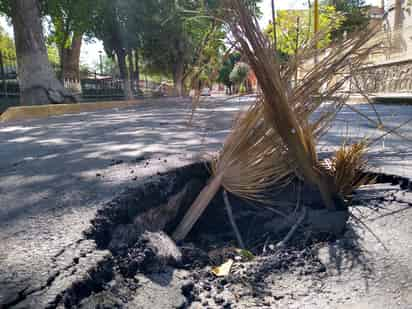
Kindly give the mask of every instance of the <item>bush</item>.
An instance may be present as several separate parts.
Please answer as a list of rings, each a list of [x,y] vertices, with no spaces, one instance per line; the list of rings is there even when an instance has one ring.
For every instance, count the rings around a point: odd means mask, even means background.
[[[240,94],[245,94],[247,92],[246,89],[245,85],[242,83],[239,89]]]
[[[246,79],[248,75],[250,68],[248,64],[243,62],[238,62],[234,67],[231,73],[230,74],[230,80],[236,84],[240,84],[244,82]]]

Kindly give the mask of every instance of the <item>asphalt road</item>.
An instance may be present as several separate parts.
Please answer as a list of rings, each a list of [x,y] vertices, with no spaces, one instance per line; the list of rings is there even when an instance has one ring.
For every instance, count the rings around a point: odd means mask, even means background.
[[[83,240],[82,232],[89,226],[89,222],[100,204],[110,199],[125,186],[132,185],[142,177],[185,164],[196,159],[202,154],[218,150],[230,129],[233,119],[240,109],[246,109],[249,103],[249,99],[216,100],[210,99],[197,110],[192,126],[187,125],[191,112],[191,103],[186,100],[179,101],[163,99],[130,108],[62,116],[46,119],[0,124],[0,308],[5,304],[16,304],[22,307],[35,303],[47,304],[52,286],[55,294],[67,284],[68,270],[73,266],[72,255],[79,251],[84,251],[86,255],[93,252],[93,244]],[[371,165],[376,169],[412,178],[411,121],[399,130],[405,137],[390,135],[374,144],[371,149]],[[362,137],[376,138],[383,134],[358,114],[345,108],[338,116],[333,126],[320,144],[322,149],[330,150],[345,139],[356,139]],[[377,109],[386,127],[395,128],[412,118],[412,106],[378,105]],[[369,117],[378,120],[370,106],[361,104],[353,106]],[[95,257],[96,260],[103,259],[104,255]],[[63,282],[58,288],[55,283]],[[150,160],[150,168],[145,164]]]

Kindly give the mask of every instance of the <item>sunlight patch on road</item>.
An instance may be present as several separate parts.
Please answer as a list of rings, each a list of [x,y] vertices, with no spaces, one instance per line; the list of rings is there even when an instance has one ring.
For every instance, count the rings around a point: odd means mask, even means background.
[[[36,129],[40,128],[38,127],[34,127],[24,126],[26,127],[20,126],[9,126],[0,129],[0,133],[4,133],[21,132],[25,132]]]
[[[35,140],[37,139],[33,137],[29,137],[27,136],[25,137],[21,137],[9,140],[9,142],[17,143],[21,143],[30,142]]]

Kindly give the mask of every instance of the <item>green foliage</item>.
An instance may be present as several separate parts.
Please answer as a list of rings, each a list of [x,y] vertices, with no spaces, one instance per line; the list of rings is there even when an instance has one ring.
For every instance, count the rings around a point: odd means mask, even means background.
[[[228,59],[224,62],[219,72],[218,81],[218,82],[223,84],[228,87],[231,87],[233,83],[230,78],[230,75],[233,70],[234,67],[237,62],[240,61],[241,56],[240,54],[236,52],[229,55]]]
[[[60,59],[58,50],[55,44],[47,44],[48,57],[51,64],[54,68],[55,68],[59,67]]]
[[[109,0],[95,0],[95,11],[90,30],[88,33],[90,37],[94,37],[102,41],[107,55],[112,56],[117,52],[126,52],[127,50],[140,48],[143,32],[150,30],[150,20],[157,17],[151,15],[154,9],[156,1],[143,0],[141,1],[125,1],[119,0],[115,1]]]
[[[188,66],[196,63],[199,49],[205,35],[211,28],[211,21],[207,19],[194,18],[182,11],[182,7],[177,7],[174,0],[162,0],[158,2],[158,6],[153,8],[152,19],[148,21],[144,28],[143,39],[143,57],[147,69],[153,73],[157,73],[161,72],[172,75],[176,71],[178,63],[183,63],[187,71]],[[186,1],[184,8],[192,11],[203,9],[199,6],[195,6],[195,3],[188,3],[192,1]]]
[[[152,75],[174,77],[178,72],[183,71],[184,78],[188,79],[194,75],[201,80],[210,80],[213,72],[222,65],[222,55],[225,48],[226,28],[218,21],[205,17],[213,13],[218,15],[222,1],[214,0],[141,0],[137,1],[121,0],[38,0],[41,7],[42,15],[50,17],[46,19],[49,23],[48,36],[48,47],[51,61],[54,65],[62,57],[62,50],[71,46],[73,34],[85,34],[88,39],[96,38],[103,41],[106,52],[110,57],[121,52],[125,53],[131,50],[138,51],[143,65],[143,71]],[[231,60],[223,65],[219,78],[230,84],[229,76],[233,69],[235,62]],[[10,0],[0,0],[0,11],[9,15]],[[260,14],[258,7],[259,0],[245,0],[256,15]],[[107,66],[109,71],[113,71],[112,67]]]
[[[41,0],[43,15],[47,15],[51,17],[52,24],[50,28],[57,44],[68,44],[67,36],[73,33],[85,33],[90,27],[91,20],[93,20],[96,1],[88,0]]]
[[[198,57],[193,57],[199,59],[198,63],[192,65],[192,76],[188,77],[196,76],[198,73],[199,80],[203,81],[203,85],[211,86],[218,78],[217,74],[222,65],[222,55],[225,49],[224,42],[224,37],[227,35],[222,31],[215,31],[209,41],[204,48],[202,54]]]
[[[16,59],[16,55],[14,43],[13,39],[10,37],[8,35],[2,27],[0,27],[0,50],[3,55],[6,59]]]
[[[370,20],[368,13],[368,8],[364,0],[323,0],[324,4],[334,6],[337,12],[343,15],[345,18],[339,28],[333,30],[331,35],[333,39],[341,39],[345,33],[349,34],[358,30],[362,29],[367,26]]]
[[[179,1],[171,0],[161,0],[157,2],[159,6],[153,8],[150,23],[145,25],[142,43],[142,50],[146,69],[152,73],[167,72],[167,75],[172,76],[180,62],[183,61],[185,76],[192,76],[200,73],[199,79],[209,83],[215,82],[210,78],[215,78],[213,72],[217,71],[222,65],[222,55],[225,48],[224,41],[227,29],[218,21],[205,17],[212,13],[219,15],[221,1],[213,0],[200,1],[184,0]],[[256,0],[247,0],[255,13],[259,14]],[[229,75],[233,68],[233,62],[224,79],[228,82]],[[219,81],[224,77],[219,74]]]
[[[75,34],[82,36],[91,26],[91,20],[93,20],[95,1],[89,0],[40,0],[43,15],[46,15],[50,17],[49,22],[49,34],[47,39],[48,45],[55,45],[60,55],[62,55],[64,49],[71,47],[73,37]],[[59,60],[64,61],[64,58]]]
[[[246,79],[248,75],[250,69],[249,65],[243,62],[238,62],[234,67],[229,77],[232,82],[239,85],[243,83]]]
[[[4,60],[7,64],[7,61],[15,61],[16,59],[16,53],[14,41],[6,32],[1,26],[0,28],[0,51],[4,58]],[[47,44],[47,48],[49,60],[53,67],[57,68],[59,64],[59,54],[55,44]]]
[[[244,84],[242,83],[239,88],[239,93],[241,94],[245,94],[246,92],[246,88]]]
[[[144,27],[144,31],[142,37],[142,50],[145,68],[149,72],[155,74],[161,73],[171,76],[175,70],[178,62],[186,63],[190,61],[189,57],[196,47],[194,44],[195,41],[199,41],[201,34],[193,30],[198,20],[190,19],[186,19],[184,15],[175,4],[174,0],[160,0],[154,5],[150,7],[151,13],[151,18],[145,20]]]
[[[295,54],[296,50],[302,47],[314,37],[312,12],[308,10],[279,10],[277,13],[277,39],[278,37],[277,48],[279,53],[285,55],[290,55]],[[319,18],[321,37],[319,39],[319,47],[322,48],[328,46],[332,40],[332,33],[340,28],[345,19],[345,17],[332,6],[321,6]],[[271,40],[273,37],[273,25],[269,24],[265,31]]]
[[[10,16],[11,11],[10,0],[0,0],[0,12],[1,12],[7,15],[8,16]]]

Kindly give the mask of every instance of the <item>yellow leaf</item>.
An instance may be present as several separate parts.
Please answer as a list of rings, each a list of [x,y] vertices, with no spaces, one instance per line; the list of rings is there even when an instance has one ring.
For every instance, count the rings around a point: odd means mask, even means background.
[[[234,262],[232,259],[229,259],[228,261],[217,267],[212,268],[212,270],[211,270],[214,275],[218,277],[224,277],[228,275],[229,275],[231,268]]]

